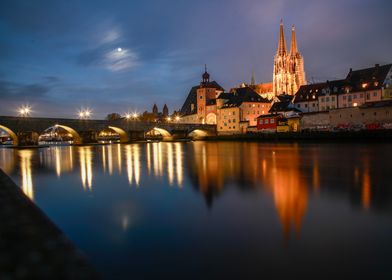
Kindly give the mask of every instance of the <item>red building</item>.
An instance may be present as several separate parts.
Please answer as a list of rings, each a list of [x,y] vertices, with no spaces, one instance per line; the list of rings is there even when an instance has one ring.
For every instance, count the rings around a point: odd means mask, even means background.
[[[258,117],[257,118],[257,130],[259,131],[263,130],[276,131],[277,125],[278,120],[281,118],[281,115],[277,114],[268,114],[266,115],[262,115]]]

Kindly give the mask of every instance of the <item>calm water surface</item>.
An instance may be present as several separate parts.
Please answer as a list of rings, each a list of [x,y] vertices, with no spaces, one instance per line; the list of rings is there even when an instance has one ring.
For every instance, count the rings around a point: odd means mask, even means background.
[[[42,209],[89,258],[108,279],[228,279],[315,278],[392,279],[392,203],[391,168],[392,150],[390,144],[282,144],[215,142],[189,142],[185,143],[143,143],[124,145],[73,147],[54,147],[36,150],[22,150],[0,149],[0,167],[14,179],[28,196]]]

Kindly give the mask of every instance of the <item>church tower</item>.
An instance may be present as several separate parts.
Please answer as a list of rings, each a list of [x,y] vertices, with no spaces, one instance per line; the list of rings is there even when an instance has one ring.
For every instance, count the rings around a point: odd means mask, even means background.
[[[284,31],[283,21],[281,19],[280,26],[280,30],[278,46],[274,61],[273,84],[273,91],[275,95],[284,94],[282,93],[293,95],[296,93],[300,86],[306,84],[305,76],[303,59],[301,55],[298,50],[296,39],[296,35],[294,26],[292,29],[292,38],[290,48],[290,52],[287,51],[285,38]]]

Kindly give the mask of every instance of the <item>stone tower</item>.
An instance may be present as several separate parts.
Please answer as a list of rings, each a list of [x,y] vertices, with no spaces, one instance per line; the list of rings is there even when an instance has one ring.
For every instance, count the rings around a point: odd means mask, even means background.
[[[299,53],[297,45],[295,29],[293,25],[292,30],[292,36],[289,54],[286,48],[286,43],[284,34],[284,30],[283,21],[280,21],[280,30],[278,46],[277,52],[274,59],[273,86],[273,91],[275,95],[283,94],[284,93],[292,95],[295,94],[301,85],[305,85],[306,83],[304,68],[303,56]]]
[[[165,117],[169,116],[169,110],[166,104],[165,103],[162,111],[163,116]]]

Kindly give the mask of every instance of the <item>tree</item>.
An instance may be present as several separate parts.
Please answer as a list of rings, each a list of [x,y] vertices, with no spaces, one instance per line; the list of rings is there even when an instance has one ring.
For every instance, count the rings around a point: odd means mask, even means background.
[[[106,118],[108,120],[116,120],[121,118],[121,115],[117,113],[110,113],[112,114],[108,114]]]

